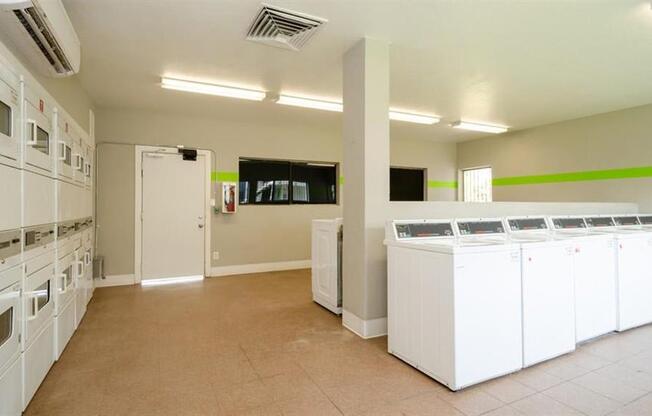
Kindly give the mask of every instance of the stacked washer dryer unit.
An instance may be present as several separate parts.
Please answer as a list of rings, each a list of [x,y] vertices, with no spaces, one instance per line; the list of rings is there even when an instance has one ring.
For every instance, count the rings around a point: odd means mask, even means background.
[[[56,275],[58,268],[65,274],[65,267],[59,263],[57,234],[60,223],[72,222],[74,230],[81,228],[78,224],[92,224],[92,145],[75,123],[70,123],[77,131],[77,149],[73,140],[66,146],[66,138],[58,129],[59,117],[67,117],[45,91],[10,54],[0,53],[0,188],[3,192],[0,207],[0,415],[19,415],[29,402],[60,352],[61,344],[57,349],[57,329],[65,327],[69,338],[77,323],[76,316],[74,282]],[[92,249],[81,244],[82,234],[78,233],[79,243],[75,249],[85,263],[91,263]],[[74,271],[87,280],[89,274],[78,264]],[[85,310],[89,291],[84,291],[82,296]],[[86,242],[92,241],[92,229],[91,236],[86,236]],[[62,186],[62,181],[74,187]],[[66,325],[58,325],[65,320]]]
[[[575,324],[576,342],[579,343],[616,330],[617,305],[616,300],[616,255],[614,241],[611,236],[599,233],[591,233],[583,217],[563,216],[549,217],[550,226],[558,238],[564,238],[571,242],[573,253],[573,275],[575,295]]]
[[[21,220],[22,205],[21,196],[21,127],[20,79],[0,54],[0,187],[3,193],[0,205],[0,415],[19,415],[22,409],[22,369],[21,365],[22,309],[20,294],[22,290],[23,280]]]
[[[385,243],[388,251],[388,346],[389,352],[447,386],[453,391],[522,369],[520,246],[507,241],[502,221],[481,219],[454,222],[450,220],[398,220],[387,223]]]
[[[652,269],[651,265],[652,253],[652,232],[645,229],[633,229],[632,226],[638,225],[638,217],[633,224],[634,216],[618,216],[618,223],[624,225],[618,225],[612,216],[595,216],[585,218],[588,227],[592,230],[610,235],[614,238],[617,263],[617,325],[617,331],[622,331],[647,324],[652,322],[652,303],[649,298],[652,293]]]
[[[54,361],[54,307],[56,289],[54,275],[55,269],[54,232],[56,218],[54,180],[56,170],[54,166],[56,113],[54,104],[39,85],[23,81],[23,117],[22,121],[23,135],[22,205],[23,214],[22,218],[24,249],[24,290],[23,301],[24,323],[23,346],[23,406],[26,407],[47,374]]]
[[[342,239],[343,235],[342,218],[332,219],[312,220],[312,285],[313,301],[321,305],[332,312],[338,315],[342,313]]]
[[[565,239],[557,239],[552,235],[545,217],[514,217],[506,219],[506,226],[509,231],[512,242],[520,244],[521,250],[521,266],[523,326],[523,366],[527,367],[575,350],[576,341],[575,326],[573,263],[571,242]]]

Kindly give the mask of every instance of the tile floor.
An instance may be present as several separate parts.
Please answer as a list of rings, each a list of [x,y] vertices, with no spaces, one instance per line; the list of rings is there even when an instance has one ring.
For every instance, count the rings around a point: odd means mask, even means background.
[[[652,326],[608,336],[577,348],[576,352],[526,370],[455,393],[447,389],[386,353],[386,337],[364,341],[342,327],[338,318],[310,301],[309,270],[208,279],[201,283],[144,289],[136,286],[98,289],[84,320],[59,362],[55,364],[27,410],[26,415],[142,415],[435,415],[440,416],[591,415],[652,415]]]

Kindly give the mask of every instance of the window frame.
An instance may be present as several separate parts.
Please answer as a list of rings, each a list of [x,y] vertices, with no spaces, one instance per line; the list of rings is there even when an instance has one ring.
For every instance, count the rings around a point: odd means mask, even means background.
[[[240,174],[240,163],[244,161],[256,162],[279,163],[279,164],[286,163],[289,165],[288,194],[288,200],[279,201],[251,202],[243,203],[240,202],[240,194],[237,199],[239,206],[280,206],[295,205],[300,206],[323,205],[339,205],[340,197],[340,163],[327,161],[302,160],[269,158],[251,157],[240,156],[238,159],[238,193],[240,193],[240,185],[241,181]],[[332,167],[335,171],[334,175],[335,195],[334,202],[309,202],[293,201],[294,186],[293,185],[293,165],[297,164],[314,165],[322,165],[325,167]]]
[[[493,167],[490,165],[480,165],[482,166],[477,166],[460,169],[459,177],[459,182],[461,185],[459,188],[459,198],[462,202],[477,203],[489,203],[493,202]],[[490,193],[488,201],[470,201],[465,198],[466,194],[466,186],[467,188],[465,174],[470,171],[483,170],[485,169],[489,169],[491,174],[491,181],[489,185],[489,189]]]
[[[428,201],[428,168],[415,167],[403,166],[390,165],[389,176],[390,174],[389,181],[389,193],[388,197],[390,202],[423,202]],[[391,198],[391,170],[393,169],[410,170],[419,171],[423,172],[423,199],[420,201],[393,201]]]

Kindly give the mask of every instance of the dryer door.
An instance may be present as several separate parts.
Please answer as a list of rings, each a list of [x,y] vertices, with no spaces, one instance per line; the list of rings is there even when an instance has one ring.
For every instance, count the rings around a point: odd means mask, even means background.
[[[20,274],[21,268],[19,267],[3,273],[0,281],[15,280],[15,282],[4,288],[0,288],[0,373],[12,359],[20,353],[20,328]],[[5,279],[5,276],[14,278],[14,274],[16,279]]]

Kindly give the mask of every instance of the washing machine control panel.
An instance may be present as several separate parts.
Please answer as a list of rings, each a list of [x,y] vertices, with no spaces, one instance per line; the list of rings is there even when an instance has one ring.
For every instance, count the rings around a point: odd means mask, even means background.
[[[426,238],[441,237],[453,237],[453,230],[451,222],[439,223],[432,223],[422,222],[420,223],[396,223],[395,226],[396,235],[398,239]]]
[[[583,218],[552,218],[552,222],[554,229],[558,230],[563,229],[586,229],[586,224]]]
[[[639,216],[638,219],[641,225],[652,225],[652,215],[648,215],[650,216]]]
[[[518,219],[508,219],[508,224],[509,228],[512,232],[517,231],[524,231],[547,230],[548,226],[544,218],[520,218]]]
[[[498,220],[492,220],[490,221],[463,221],[457,223],[458,229],[461,236],[481,235],[494,234],[505,234],[504,227],[502,221]]]
[[[615,224],[619,226],[633,226],[642,224],[639,221],[638,217],[634,216],[621,216],[619,217],[614,217],[613,219]]]
[[[605,227],[611,227],[616,226],[612,217],[589,217],[584,219],[586,223],[588,228]]]

